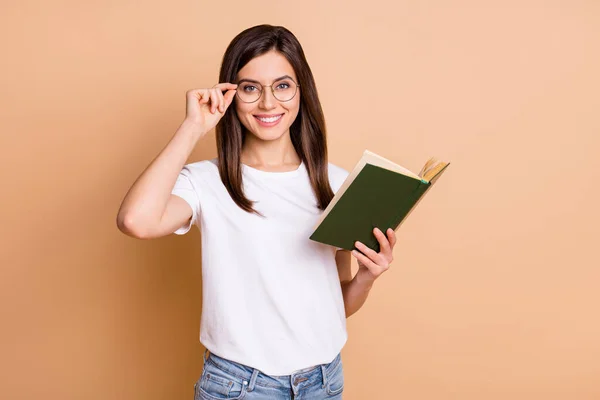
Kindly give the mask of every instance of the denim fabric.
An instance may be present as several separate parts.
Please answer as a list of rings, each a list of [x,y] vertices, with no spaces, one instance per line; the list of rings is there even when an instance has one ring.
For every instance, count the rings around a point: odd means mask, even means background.
[[[303,399],[318,400],[322,399],[341,400],[344,386],[344,380],[341,353],[337,355],[333,361],[327,364],[322,364],[297,371],[289,375],[275,376],[267,375],[256,369],[223,358],[211,353],[206,357],[207,351],[205,351],[204,360],[204,367],[201,375],[194,387],[194,400],[238,400],[242,399],[251,400],[298,400]]]

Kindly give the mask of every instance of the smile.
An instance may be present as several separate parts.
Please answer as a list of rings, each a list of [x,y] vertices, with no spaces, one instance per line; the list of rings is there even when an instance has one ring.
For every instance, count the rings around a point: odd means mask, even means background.
[[[283,115],[284,114],[279,114],[281,115],[278,115],[270,117],[261,117],[255,116],[258,120],[267,123],[272,123],[279,120]]]
[[[259,126],[264,127],[273,127],[279,124],[279,123],[282,119],[283,114],[275,115],[271,116],[267,116],[263,114],[263,115],[260,116],[254,115],[254,117],[257,121]]]

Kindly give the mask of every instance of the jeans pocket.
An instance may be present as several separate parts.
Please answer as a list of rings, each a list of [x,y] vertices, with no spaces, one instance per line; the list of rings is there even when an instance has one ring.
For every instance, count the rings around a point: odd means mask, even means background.
[[[247,383],[246,381],[216,367],[207,362],[201,377],[196,384],[194,400],[237,400],[241,399],[246,395]]]
[[[336,395],[342,392],[344,388],[344,376],[342,362],[340,361],[333,371],[328,375],[327,380],[326,391],[328,395]]]

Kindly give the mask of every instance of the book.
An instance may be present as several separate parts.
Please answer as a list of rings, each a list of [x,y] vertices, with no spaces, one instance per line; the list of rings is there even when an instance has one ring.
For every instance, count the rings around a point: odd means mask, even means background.
[[[356,249],[355,242],[359,241],[375,251],[380,252],[380,245],[372,230],[377,227],[385,234],[389,227],[396,231],[416,207],[450,164],[449,162],[438,161],[433,156],[425,163],[418,175],[406,168],[365,149],[361,158],[352,170],[318,220],[310,236],[311,240],[347,250]]]

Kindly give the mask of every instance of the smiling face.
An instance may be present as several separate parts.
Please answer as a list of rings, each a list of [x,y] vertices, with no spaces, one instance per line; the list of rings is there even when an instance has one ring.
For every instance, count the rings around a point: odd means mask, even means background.
[[[238,72],[237,81],[239,85],[238,90],[242,90],[250,96],[259,89],[257,83],[263,86],[262,94],[256,102],[246,103],[238,96],[236,100],[236,111],[239,119],[248,132],[263,140],[273,140],[281,138],[285,134],[289,134],[290,127],[298,115],[300,104],[300,86],[295,95],[290,101],[281,101],[274,97],[271,87],[266,85],[272,85],[279,98],[285,98],[285,92],[293,82],[298,82],[293,67],[281,53],[274,51],[270,51],[251,60]]]

